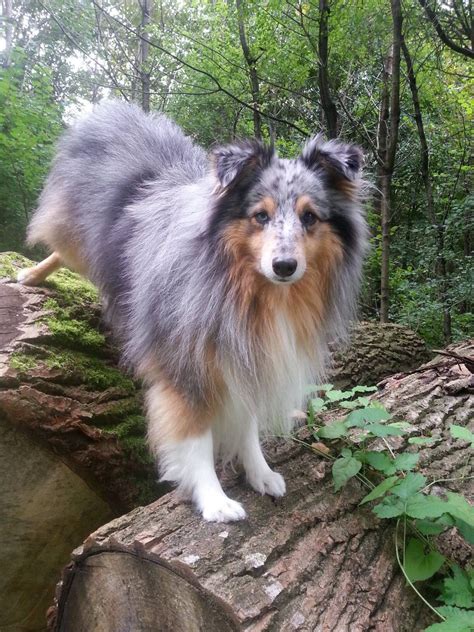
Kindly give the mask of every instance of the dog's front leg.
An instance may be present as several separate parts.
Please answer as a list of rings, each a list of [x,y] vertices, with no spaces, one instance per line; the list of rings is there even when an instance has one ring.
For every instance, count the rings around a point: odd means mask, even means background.
[[[282,476],[270,468],[266,461],[261,448],[258,432],[258,424],[256,420],[252,419],[248,428],[242,438],[239,454],[239,458],[245,471],[248,482],[256,491],[262,494],[268,494],[275,497],[279,497],[284,495],[286,490],[285,482]]]
[[[157,383],[147,393],[149,433],[148,433],[150,444],[157,458],[161,479],[176,483],[180,492],[190,496],[205,520],[217,522],[226,522],[244,519],[247,515],[241,504],[227,497],[222,488],[215,472],[212,430],[210,425],[196,420],[196,411],[189,410],[187,405],[179,402],[179,394]]]

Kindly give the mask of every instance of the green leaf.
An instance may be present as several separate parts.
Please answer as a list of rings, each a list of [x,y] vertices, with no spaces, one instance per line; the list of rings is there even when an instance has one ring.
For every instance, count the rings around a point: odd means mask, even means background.
[[[352,397],[353,393],[350,391],[332,390],[330,390],[326,392],[326,396],[329,401],[334,402],[345,400]]]
[[[347,430],[347,426],[345,422],[335,422],[329,425],[324,426],[317,431],[317,435],[322,438],[330,439],[334,439],[342,436],[346,434]]]
[[[423,445],[431,443],[436,439],[432,437],[411,437],[408,439],[408,443],[418,445]]]
[[[325,401],[321,398],[317,397],[319,398],[314,398],[310,400],[311,405],[313,410],[313,412],[317,412],[322,411],[327,409],[325,405]]]
[[[456,518],[464,522],[471,527],[474,527],[474,509],[462,495],[451,492],[447,493],[448,502],[446,511]]]
[[[428,496],[418,493],[409,498],[406,504],[405,513],[411,517],[420,519],[427,518],[438,518],[447,512],[447,503],[439,498],[434,496]]]
[[[398,476],[393,476],[384,480],[372,490],[369,494],[365,496],[359,504],[361,505],[365,503],[380,497],[384,495],[398,480]]]
[[[468,428],[453,424],[450,427],[450,432],[453,438],[458,439],[469,442],[474,445],[474,435]]]
[[[406,431],[390,424],[384,425],[377,423],[372,423],[364,428],[374,436],[378,437],[395,436],[402,436]]]
[[[403,514],[405,506],[399,499],[389,496],[383,500],[380,504],[376,505],[373,509],[374,513],[381,518],[391,518],[399,516]]]
[[[341,450],[341,456],[346,457],[350,457],[352,456],[352,452],[350,449],[346,448],[345,448]]]
[[[470,608],[474,607],[474,592],[470,584],[468,575],[459,566],[454,565],[452,569],[453,573],[453,577],[445,578],[443,584],[444,586],[441,595],[442,600],[448,605],[457,606],[461,608]]]
[[[364,427],[367,423],[372,424],[370,423],[386,420],[391,418],[391,416],[386,409],[371,406],[363,409],[353,411],[347,418],[348,427],[358,426],[356,427]]]
[[[409,541],[405,551],[405,560],[404,569],[409,579],[413,582],[425,580],[433,576],[441,567],[445,561],[445,557],[436,551],[430,551],[426,553],[424,544],[415,538],[411,538]]]
[[[338,491],[347,481],[358,473],[361,468],[361,462],[352,457],[344,457],[336,460],[333,465],[332,471],[335,487],[335,491]]]
[[[426,477],[418,473],[408,473],[406,477],[398,484],[392,488],[392,493],[399,497],[402,501],[406,502],[410,496],[412,496],[417,493],[420,489],[426,485]]]
[[[419,455],[411,453],[402,453],[395,458],[394,465],[396,470],[407,471],[411,470],[415,467],[419,460]]]
[[[369,386],[357,385],[359,386],[355,386],[352,390],[354,393],[359,392],[363,392],[361,393],[368,392],[374,392],[378,390],[379,389],[375,386]]]
[[[463,610],[449,606],[437,607],[437,610],[447,619],[443,622],[434,624],[426,628],[424,632],[472,632],[474,619],[472,611]]]
[[[437,522],[432,521],[428,520],[418,519],[416,522],[416,529],[424,535],[438,535],[443,532],[446,528],[446,526]]]
[[[364,456],[364,460],[375,469],[383,472],[388,475],[395,473],[394,461],[388,455],[383,452],[373,451],[367,451]]]

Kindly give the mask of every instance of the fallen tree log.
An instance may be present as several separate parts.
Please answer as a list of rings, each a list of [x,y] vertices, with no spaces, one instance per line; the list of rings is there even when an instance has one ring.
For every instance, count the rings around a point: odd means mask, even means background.
[[[3,502],[0,512],[0,566],[6,570],[0,580],[0,628],[26,632],[39,629],[59,571],[69,558],[69,553],[90,531],[124,511],[157,498],[165,490],[155,482],[155,470],[146,448],[140,387],[117,368],[117,355],[102,327],[97,293],[92,286],[73,273],[63,270],[51,277],[43,288],[31,288],[16,284],[14,279],[18,270],[32,265],[31,261],[15,253],[2,253],[0,259],[0,485]],[[356,350],[346,349],[337,362],[338,384],[345,385],[348,379],[373,382],[390,373],[418,364],[426,352],[423,342],[406,328],[389,326],[367,323],[356,327]],[[38,569],[31,563],[48,550]],[[399,351],[394,338],[406,348],[411,353]],[[350,359],[350,369],[344,370],[345,358]]]
[[[366,492],[354,478],[338,495],[333,492],[329,463],[298,443],[277,440],[268,446],[270,459],[287,480],[288,495],[276,502],[268,497],[259,497],[233,478],[227,481],[231,496],[243,502],[250,516],[245,522],[224,525],[204,523],[187,504],[180,504],[174,492],[145,507],[140,507],[95,531],[75,553],[58,586],[55,606],[50,610],[49,626],[55,632],[70,632],[131,630],[138,632],[250,630],[254,632],[289,630],[333,632],[394,631],[421,631],[432,619],[432,614],[406,584],[395,560],[393,530],[378,520],[367,506],[357,506]],[[376,397],[393,412],[412,423],[410,436],[430,432],[436,440],[428,447],[410,446],[420,452],[420,469],[432,478],[445,480],[438,484],[438,493],[447,488],[472,496],[470,451],[467,442],[452,439],[448,429],[451,422],[463,426],[473,422],[474,382],[467,358],[473,356],[473,343],[453,346],[450,350],[466,359],[467,364],[455,358],[440,356],[415,371],[386,379]],[[469,554],[454,527],[442,535],[444,547],[465,562]],[[394,450],[404,447],[407,437],[390,438]]]

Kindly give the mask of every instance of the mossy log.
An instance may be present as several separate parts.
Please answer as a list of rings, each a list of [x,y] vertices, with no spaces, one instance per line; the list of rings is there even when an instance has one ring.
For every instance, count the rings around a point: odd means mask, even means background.
[[[0,339],[0,606],[0,630],[7,632],[37,632],[45,628],[45,612],[51,601],[60,570],[69,559],[70,552],[93,529],[137,505],[156,499],[160,494],[153,465],[146,449],[140,392],[136,384],[118,369],[114,350],[107,342],[100,326],[100,310],[95,289],[72,272],[62,271],[54,275],[44,288],[28,288],[9,281],[18,268],[31,266],[31,261],[13,253],[0,255]]]
[[[358,506],[366,491],[355,478],[337,495],[333,490],[329,462],[299,443],[279,441],[266,446],[271,462],[286,477],[288,494],[278,502],[255,494],[236,478],[227,478],[228,494],[242,502],[250,515],[245,522],[229,524],[205,524],[189,505],[180,503],[174,491],[146,507],[141,507],[95,531],[74,554],[70,565],[65,569],[49,619],[52,632],[115,632],[119,630],[138,632],[222,632],[234,630],[258,631],[385,632],[420,631],[434,618],[404,580],[395,560],[394,533],[390,523],[378,520],[367,505]],[[474,409],[474,382],[471,363],[441,355],[417,370],[386,379],[375,396],[397,417],[410,421],[409,436],[431,433],[434,440],[429,447],[409,445],[406,437],[389,438],[393,450],[419,450],[421,471],[432,478],[445,480],[432,487],[432,493],[441,494],[447,488],[472,496],[472,455],[468,443],[451,438],[449,425],[472,426]],[[471,553],[453,527],[440,536],[440,546],[464,565]],[[457,345],[448,350],[463,356],[474,356],[474,344]]]

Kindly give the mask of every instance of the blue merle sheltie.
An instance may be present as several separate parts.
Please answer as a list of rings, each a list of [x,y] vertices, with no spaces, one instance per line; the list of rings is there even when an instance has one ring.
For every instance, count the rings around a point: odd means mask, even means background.
[[[29,229],[29,244],[44,243],[53,254],[33,268],[21,272],[18,281],[36,286],[63,264],[89,278],[100,290],[107,320],[121,343],[124,360],[145,383],[150,446],[156,456],[162,479],[175,482],[194,502],[206,521],[231,521],[245,518],[244,507],[226,496],[215,473],[215,458],[241,463],[249,484],[259,493],[280,496],[285,493],[285,480],[266,464],[259,436],[291,431],[291,411],[303,405],[306,384],[322,378],[329,342],[340,339],[353,315],[367,240],[367,230],[361,206],[361,151],[354,146],[315,137],[308,141],[296,159],[280,159],[274,149],[252,139],[220,147],[207,154],[162,114],[146,115],[136,106],[112,101],[103,103],[64,135]]]

